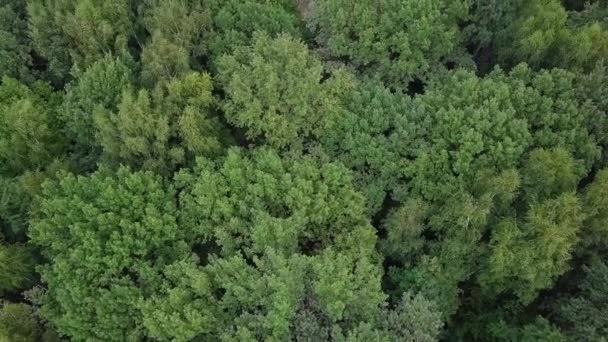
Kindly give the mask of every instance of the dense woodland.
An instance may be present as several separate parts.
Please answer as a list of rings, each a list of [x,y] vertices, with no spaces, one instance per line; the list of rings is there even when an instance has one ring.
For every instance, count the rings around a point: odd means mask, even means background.
[[[608,0],[0,0],[0,341],[419,341],[608,341],[608,62]]]

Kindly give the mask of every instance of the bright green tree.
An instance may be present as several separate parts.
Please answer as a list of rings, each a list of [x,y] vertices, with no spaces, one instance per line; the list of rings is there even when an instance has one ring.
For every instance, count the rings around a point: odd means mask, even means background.
[[[365,214],[365,202],[363,196],[352,188],[350,173],[342,166],[335,164],[322,164],[309,158],[303,160],[281,159],[275,150],[267,149],[255,150],[250,157],[242,150],[230,149],[225,160],[217,164],[210,160],[200,160],[193,173],[180,173],[179,180],[191,184],[191,189],[182,195],[182,205],[184,218],[197,235],[215,242],[221,249],[222,255],[232,255],[240,251],[249,257],[262,252],[269,247],[287,255],[294,253],[311,253],[331,246],[335,249],[352,253],[359,251],[371,251],[375,242],[375,234]]]
[[[482,79],[467,71],[458,70],[434,81],[424,95],[418,97],[414,100],[415,112],[411,116],[413,122],[418,123],[417,131],[420,136],[420,145],[415,147],[416,159],[413,166],[414,177],[411,185],[414,191],[430,199],[439,199],[458,191],[464,190],[477,179],[475,175],[478,170],[486,169],[503,170],[515,167],[532,142],[530,128],[526,119],[518,114],[513,91],[509,84],[490,78]]]
[[[534,300],[540,290],[550,288],[557,277],[569,270],[573,252],[579,238],[585,216],[583,211],[581,202],[574,193],[577,185],[574,161],[565,151],[558,149],[547,151],[540,149],[532,152],[522,171],[523,177],[524,202],[528,209],[520,219],[506,218],[499,221],[493,230],[487,262],[479,276],[480,286],[490,295],[496,295],[506,291],[514,293],[522,304],[527,304]]]
[[[342,71],[329,80],[323,81],[323,66],[320,60],[310,52],[304,43],[287,35],[281,35],[274,39],[264,33],[255,34],[251,45],[239,47],[230,55],[224,55],[218,62],[218,78],[226,94],[226,98],[222,105],[225,115],[229,122],[240,128],[244,128],[248,139],[258,139],[271,146],[277,148],[300,146],[307,140],[318,136],[334,122],[338,120],[341,109],[334,94],[349,86],[350,80]]]
[[[40,304],[43,317],[51,322],[60,333],[76,340],[97,339],[111,341],[124,341],[139,340],[143,335],[142,315],[137,308],[140,298],[156,288],[155,274],[163,265],[188,256],[187,246],[183,241],[183,231],[177,227],[175,193],[161,178],[151,173],[133,173],[122,167],[114,175],[101,171],[87,177],[78,177],[67,174],[57,181],[45,183],[39,210],[30,227],[31,241],[40,247],[47,262],[39,270],[47,290],[35,300]]]
[[[576,166],[578,176],[586,175],[597,162],[601,154],[597,139],[589,128],[588,120],[594,120],[589,116],[590,112],[581,104],[580,98],[576,96],[576,74],[560,69],[543,70],[535,73],[527,64],[519,64],[508,75],[496,69],[489,77],[511,84],[512,100],[517,116],[527,121],[532,138],[532,146],[547,149],[557,147],[567,150],[577,161]]]
[[[192,72],[183,77],[157,87],[151,92],[145,89],[135,92],[129,88],[124,91],[115,113],[98,107],[94,117],[98,142],[103,151],[102,156],[108,163],[116,165],[121,164],[167,174],[191,160],[193,155],[206,156],[215,156],[222,153],[225,145],[230,143],[231,138],[215,113],[215,100],[212,94],[213,87],[210,76],[205,73]]]

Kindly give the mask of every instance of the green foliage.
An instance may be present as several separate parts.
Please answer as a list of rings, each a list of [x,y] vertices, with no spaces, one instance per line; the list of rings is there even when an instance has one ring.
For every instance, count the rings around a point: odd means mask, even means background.
[[[27,213],[30,208],[31,196],[27,188],[28,177],[10,178],[0,177],[0,235],[6,240],[10,242],[15,242],[23,238],[27,224]]]
[[[408,293],[406,293],[395,309],[387,313],[383,325],[389,333],[390,340],[409,341],[436,341],[443,324],[433,302],[418,294],[414,296]]]
[[[575,295],[566,296],[562,300],[558,302],[556,310],[559,321],[566,327],[565,334],[573,341],[603,341],[608,334],[608,318],[605,313],[608,309],[608,267],[605,262],[595,257],[589,264],[583,267],[584,275],[579,285],[579,292]]]
[[[597,64],[593,70],[586,74],[577,74],[574,85],[577,98],[582,105],[581,110],[587,114],[587,125],[589,132],[593,134],[602,148],[602,166],[606,166],[606,162],[608,159],[606,153],[608,145],[608,138],[605,133],[608,129],[608,88],[607,84],[608,70],[603,62]]]
[[[362,258],[353,258],[331,251],[315,256],[305,256],[297,254],[282,256],[267,248],[265,254],[248,262],[240,256],[211,259],[208,265],[201,268],[186,262],[171,266],[167,275],[172,280],[165,293],[144,304],[144,319],[153,336],[164,339],[187,340],[215,336],[227,341],[238,340],[286,340],[291,336],[299,340],[312,331],[296,328],[296,336],[291,335],[291,326],[302,324],[295,319],[304,315],[321,330],[338,329],[347,329],[361,320],[375,321],[374,315],[379,314],[384,297],[380,289],[378,269]],[[417,322],[409,320],[403,323],[416,326]],[[308,310],[312,304],[318,309],[313,312]],[[222,295],[215,295],[220,290]]]
[[[489,328],[492,338],[496,341],[514,341],[537,342],[545,341],[548,342],[564,342],[568,341],[558,328],[553,325],[547,320],[544,318],[539,316],[531,323],[522,326],[510,325],[504,321],[492,322]]]
[[[134,33],[133,15],[130,0],[93,1],[87,0],[67,0],[50,1],[46,0],[28,0],[29,26],[35,50],[47,59],[50,77],[56,84],[60,84],[69,79],[69,73],[73,66],[77,69],[85,69],[96,61],[103,58],[107,53],[124,56],[128,55],[128,41]]]
[[[604,169],[597,173],[593,182],[587,186],[583,194],[582,199],[586,216],[582,237],[583,242],[581,250],[585,253],[589,252],[590,248],[608,249],[608,236],[607,232],[608,226],[608,170]]]
[[[522,0],[503,1],[501,0],[476,0],[470,2],[468,22],[463,31],[463,35],[468,46],[476,62],[478,70],[484,74],[491,70],[496,60],[496,56],[498,52],[496,47],[501,45],[501,39],[505,39],[504,30],[516,19],[517,9]],[[504,49],[509,42],[505,41],[502,45]]]
[[[301,36],[301,29],[298,16],[293,1],[285,0],[210,0],[207,5],[213,14],[213,34],[209,43],[211,56],[216,59],[227,53],[232,53],[237,47],[249,45],[256,31],[262,31],[274,38],[282,33],[297,37]]]
[[[193,174],[182,172],[177,180],[191,184],[191,189],[181,195],[185,224],[192,227],[195,235],[215,242],[221,249],[223,255],[233,255],[240,252],[249,257],[262,252],[270,246],[279,253],[290,254],[299,252],[313,253],[331,246],[337,250],[368,254],[374,248],[375,234],[366,217],[364,197],[353,189],[349,172],[342,166],[334,164],[320,164],[310,159],[297,160],[282,159],[271,149],[254,150],[250,158],[243,150],[231,149],[223,162],[216,164],[209,160],[199,160]]]
[[[567,192],[559,196],[531,206],[522,222],[507,218],[498,223],[493,231],[488,261],[479,277],[481,287],[491,295],[496,295],[506,291],[512,291],[524,305],[534,300],[540,290],[551,287],[557,277],[565,272],[570,268],[569,263],[581,229],[584,216],[578,199],[572,192]]]
[[[608,2],[601,0],[358,0],[0,0],[0,311],[0,341],[289,341],[604,341],[607,335],[608,175],[608,95],[604,59],[608,54]]]
[[[514,106],[519,117],[526,119],[533,139],[532,146],[546,148],[561,147],[568,151],[575,158],[577,173],[581,176],[585,175],[599,159],[600,151],[596,138],[588,128],[587,120],[591,119],[574,92],[575,84],[575,74],[561,69],[544,70],[537,73],[524,64],[519,64],[507,75],[499,71],[493,72],[490,77],[504,81],[512,86]]]
[[[478,265],[483,255],[484,246],[482,240],[492,215],[511,203],[520,185],[518,174],[513,170],[506,170],[499,174],[487,173],[479,173],[478,178],[481,186],[471,193],[459,192],[451,195],[442,201],[427,203],[419,199],[408,201],[393,213],[385,223],[386,237],[380,241],[381,250],[395,263],[389,270],[389,289],[398,293],[410,289],[421,291],[428,298],[434,298],[442,314],[443,320],[454,314],[460,305],[461,290],[459,284],[470,279],[478,269]],[[429,235],[434,236],[433,240],[424,237]]]
[[[31,76],[29,68],[32,66],[32,59],[30,55],[31,44],[27,29],[27,21],[25,7],[25,1],[7,0],[3,0],[0,4],[0,77],[8,76],[19,79],[23,81],[29,80]]]
[[[539,149],[533,150],[529,155],[522,169],[523,179],[523,186],[525,194],[525,200],[529,203],[535,203],[546,199],[553,198],[564,192],[574,192],[580,179],[576,174],[575,163],[570,154],[562,148],[550,149],[552,150]]]
[[[35,82],[31,88],[14,79],[4,77],[0,86],[0,173],[9,176],[17,175],[28,170],[34,170],[43,169],[59,156],[62,151],[64,141],[59,132],[59,121],[56,117],[56,111],[60,98],[52,91],[48,85],[42,82]]]
[[[218,62],[218,78],[227,96],[222,106],[227,120],[238,127],[244,128],[249,139],[260,139],[272,147],[281,148],[288,146],[300,147],[306,139],[317,137],[334,122],[339,119],[340,108],[336,97],[332,95],[349,86],[350,78],[340,72],[335,75],[333,79],[322,82],[323,76],[323,66],[320,60],[310,53],[302,42],[283,34],[273,39],[265,33],[255,34],[251,45],[236,48],[232,55],[224,55]]]
[[[135,93],[132,89],[124,90],[116,112],[97,107],[94,118],[97,129],[97,139],[103,150],[103,158],[112,165],[122,164],[166,174],[185,164],[191,159],[191,155],[214,156],[222,153],[223,149],[231,140],[222,124],[213,112],[215,101],[211,93],[213,88],[209,74],[192,72],[180,79],[174,79],[166,85],[160,85],[151,93],[143,88]]]
[[[176,224],[175,192],[170,188],[166,188],[161,178],[150,173],[132,173],[122,167],[115,174],[109,175],[99,172],[87,177],[64,175],[59,181],[47,182],[44,187],[39,211],[30,228],[30,240],[42,248],[47,263],[40,268],[42,279],[48,286],[48,290],[38,299],[43,316],[56,326],[59,332],[77,340],[84,340],[92,338],[104,340],[137,340],[143,335],[142,318],[136,306],[140,298],[155,287],[155,270],[172,261],[187,256],[183,241],[183,233]]]
[[[117,110],[123,90],[130,85],[133,77],[132,72],[128,66],[120,59],[107,56],[92,65],[74,81],[68,85],[65,97],[59,114],[64,123],[64,132],[75,143],[74,152],[77,160],[80,164],[84,164],[83,168],[91,168],[99,156],[100,152],[95,136],[96,131],[92,114],[99,110],[106,110],[113,111]]]
[[[466,7],[462,1],[425,0],[421,1],[369,0],[353,2],[346,0],[312,0],[308,18],[308,23],[323,51],[329,58],[345,60],[372,77],[376,77],[396,87],[403,86],[413,79],[423,77],[447,58],[455,49],[460,37],[457,22],[466,14]]]
[[[5,302],[0,304],[0,340],[4,341],[19,342],[32,342],[39,341],[40,331],[34,308],[25,304],[18,304]]]
[[[217,250],[222,257],[210,257],[199,266],[191,261],[180,262],[167,268],[165,284],[160,294],[143,303],[144,323],[155,338],[183,340],[218,336],[223,340],[303,340],[321,336],[352,336],[362,324],[378,334],[396,337],[401,336],[436,336],[441,324],[433,305],[420,296],[407,298],[397,311],[385,311],[385,297],[380,287],[381,274],[373,253],[375,235],[366,218],[363,197],[353,190],[348,172],[340,165],[320,164],[312,159],[282,159],[272,149],[258,149],[249,154],[241,150],[231,149],[222,164],[201,158],[193,173],[182,172],[176,178],[177,184],[183,187],[180,202],[182,213],[180,224],[188,228],[187,235],[203,243],[207,252]]]
[[[149,86],[153,86],[159,82],[166,82],[175,77],[181,77],[190,71],[192,67],[200,68],[207,51],[207,41],[210,35],[211,27],[211,16],[208,9],[199,1],[171,0],[167,1],[154,0],[146,2],[148,7],[143,18],[143,26],[151,35],[150,41],[143,47],[141,59],[142,65],[142,81]]]
[[[14,292],[25,289],[33,284],[35,280],[34,271],[34,262],[31,249],[20,245],[10,245],[0,244],[0,294],[4,294]]]
[[[598,22],[594,22],[592,19],[584,24],[573,27],[568,24],[568,13],[559,0],[531,0],[518,3],[516,17],[504,31],[498,47],[499,62],[513,65],[519,62],[526,62],[535,68],[543,68],[560,67],[570,69],[592,69],[596,63],[602,59],[608,50],[608,32]]]
[[[426,229],[424,221],[428,214],[429,209],[429,205],[420,199],[410,199],[399,208],[391,212],[384,223],[384,227],[387,231],[386,236],[380,243],[379,247],[384,256],[407,266],[411,265],[424,246],[425,240],[421,233]]]
[[[386,196],[391,193],[395,196],[403,190],[400,180],[407,175],[408,162],[414,154],[413,148],[417,133],[410,117],[411,102],[407,96],[399,93],[393,93],[387,88],[376,82],[362,82],[346,90],[342,96],[342,106],[345,110],[332,127],[324,132],[320,138],[321,149],[330,161],[337,159],[354,172],[354,184],[366,195],[371,213],[379,210]]]
[[[412,183],[413,190],[430,199],[440,199],[464,188],[476,180],[475,173],[482,169],[504,170],[515,167],[531,143],[530,129],[525,118],[519,117],[514,97],[514,90],[506,83],[491,78],[481,79],[470,72],[459,70],[443,78],[436,80],[425,94],[416,98],[414,102],[415,109],[414,120],[419,121],[420,146],[416,146],[416,160],[413,166],[414,176]]]

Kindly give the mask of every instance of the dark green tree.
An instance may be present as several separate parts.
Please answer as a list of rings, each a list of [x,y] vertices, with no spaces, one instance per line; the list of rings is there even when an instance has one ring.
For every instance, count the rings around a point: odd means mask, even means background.
[[[566,296],[557,303],[556,314],[558,320],[564,327],[564,331],[571,341],[603,341],[608,334],[608,318],[605,313],[608,309],[608,267],[604,261],[596,257],[583,267],[584,274],[578,286],[578,293]]]
[[[28,13],[30,18],[29,27],[35,49],[41,55],[47,59],[50,79],[56,84],[61,85],[70,78],[70,71],[84,70],[89,66],[109,53],[119,56],[129,56],[129,40],[135,34],[133,6],[132,0],[113,0],[107,1],[91,0],[60,0],[56,1],[38,0],[27,1]]]
[[[31,72],[32,65],[31,48],[31,41],[28,34],[27,17],[25,5],[25,1],[15,0],[4,0],[0,2],[0,77],[8,76],[19,79],[23,81],[30,81],[32,77]]]
[[[415,154],[416,139],[418,138],[415,122],[411,119],[412,105],[409,97],[400,93],[393,93],[378,82],[357,82],[354,87],[345,90],[341,98],[341,105],[344,110],[341,116],[330,129],[325,130],[319,139],[322,153],[329,160],[338,160],[353,171],[355,185],[366,195],[371,213],[378,211],[387,195],[391,194],[397,199],[405,188],[402,180],[408,175],[408,167]]]
[[[29,286],[33,285],[35,281],[34,266],[34,259],[31,249],[22,245],[8,244],[0,243],[0,295],[27,289]]]
[[[141,77],[144,84],[152,87],[159,82],[167,82],[176,77],[182,77],[193,68],[199,70],[204,66],[208,51],[208,41],[211,35],[211,14],[209,9],[202,1],[192,1],[172,0],[166,1],[153,0],[145,2],[147,6],[142,20],[143,26],[149,33],[151,38],[143,48],[141,57],[142,71]]]
[[[18,342],[31,342],[40,341],[40,327],[39,327],[34,308],[25,304],[18,304],[6,302],[0,302],[0,339],[5,341]]]
[[[423,78],[449,57],[455,50],[461,38],[457,23],[466,13],[467,9],[463,1],[426,0],[422,1],[370,0],[353,2],[346,0],[316,0],[311,2],[308,23],[322,49],[322,53],[332,59],[342,60],[351,64],[367,75],[380,79],[397,88],[401,88],[414,78]]]
[[[4,77],[0,86],[0,173],[7,176],[16,176],[28,170],[41,170],[46,168],[61,155],[65,141],[60,133],[60,121],[57,117],[57,109],[61,99],[47,84],[40,81],[36,82],[30,87],[25,85],[14,79]]]
[[[209,43],[213,64],[222,54],[231,53],[238,47],[249,45],[256,31],[262,31],[274,38],[280,34],[288,34],[294,37],[301,37],[302,29],[299,17],[296,10],[295,2],[287,0],[211,0],[206,3],[213,14],[213,34]]]
[[[534,68],[543,68],[560,67],[570,69],[577,69],[590,70],[605,56],[608,49],[608,32],[597,22],[590,21],[582,25],[568,25],[568,13],[559,0],[533,0],[531,1],[522,1],[517,4],[516,15],[507,28],[503,31],[498,48],[499,62],[509,65],[514,65],[520,62],[527,62]]]
[[[582,233],[581,235],[582,243],[579,248],[582,253],[587,254],[595,250],[608,251],[608,237],[607,233],[608,225],[608,170],[604,169],[596,173],[594,181],[585,188],[582,197],[583,206],[586,215]]]

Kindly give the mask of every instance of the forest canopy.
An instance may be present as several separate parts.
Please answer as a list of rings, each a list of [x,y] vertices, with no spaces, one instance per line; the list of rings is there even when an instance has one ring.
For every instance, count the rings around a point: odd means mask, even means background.
[[[599,0],[0,0],[0,342],[108,341],[303,341],[367,342],[498,341],[605,342],[608,334],[608,2]]]

